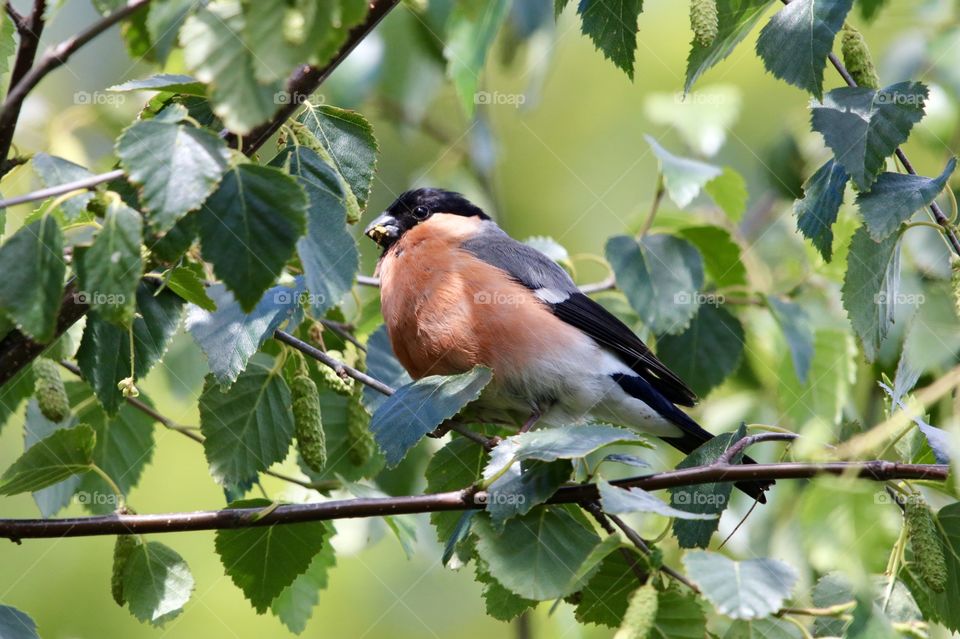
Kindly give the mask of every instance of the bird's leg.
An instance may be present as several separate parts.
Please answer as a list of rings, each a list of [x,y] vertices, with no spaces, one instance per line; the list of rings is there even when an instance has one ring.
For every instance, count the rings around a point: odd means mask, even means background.
[[[533,428],[533,427],[541,417],[543,415],[539,409],[534,409],[534,410],[528,419],[524,423],[519,430],[518,433],[523,433],[527,432]]]

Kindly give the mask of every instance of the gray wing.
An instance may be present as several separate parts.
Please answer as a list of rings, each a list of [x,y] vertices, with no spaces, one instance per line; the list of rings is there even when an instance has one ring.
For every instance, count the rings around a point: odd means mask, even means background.
[[[513,239],[491,221],[485,221],[477,234],[462,244],[462,248],[482,260],[506,272],[511,278],[527,287],[542,300],[558,318],[584,332],[601,345],[609,349],[637,374],[643,376],[664,398],[676,404],[691,406],[696,403],[696,395],[684,382],[665,366],[629,328],[597,302],[581,293],[566,271],[544,254],[529,246]]]

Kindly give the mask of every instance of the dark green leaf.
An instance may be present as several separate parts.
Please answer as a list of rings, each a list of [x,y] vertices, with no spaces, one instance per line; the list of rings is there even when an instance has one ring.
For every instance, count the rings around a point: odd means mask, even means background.
[[[371,335],[366,343],[367,351],[366,360],[368,372],[371,376],[394,388],[400,387],[413,382],[409,375],[397,359],[392,349],[385,325],[381,325]],[[373,414],[388,397],[372,388],[364,386],[363,391],[363,404]]]
[[[445,420],[455,415],[470,402],[477,398],[485,386],[490,382],[492,375],[489,369],[478,367],[466,373],[452,376],[430,376],[404,386],[379,406],[370,423],[370,429],[386,458],[388,467],[396,466],[403,458],[411,447]]]
[[[575,617],[582,623],[593,623],[615,628],[619,626],[627,609],[630,596],[638,586],[637,576],[634,571],[637,567],[643,575],[648,572],[646,560],[634,550],[625,548],[625,552],[612,552],[605,557],[592,577],[583,587],[580,593],[580,601],[575,610]]]
[[[7,639],[40,639],[36,629],[36,625],[33,619],[28,615],[17,609],[10,606],[0,605],[0,637]]]
[[[697,314],[684,332],[678,335],[663,335],[657,341],[657,355],[662,361],[692,388],[697,395],[703,397],[720,384],[735,370],[742,357],[745,340],[743,327],[739,320],[721,306],[706,303],[699,306]]]
[[[95,443],[95,435],[92,427],[81,424],[73,427],[57,430],[36,443],[27,450],[0,476],[0,494],[7,495],[39,490],[57,483],[73,475],[90,470],[93,462],[93,451]]]
[[[806,383],[814,353],[814,334],[807,314],[800,305],[771,296],[766,299],[774,317],[780,325],[788,344],[798,380],[802,383]]]
[[[721,639],[806,639],[798,627],[789,621],[773,618],[745,620],[738,620],[731,624],[727,632],[723,635]]]
[[[746,269],[741,260],[741,248],[726,229],[716,226],[699,226],[683,228],[679,232],[680,236],[694,244],[702,256],[706,273],[717,287],[740,286],[748,285]]]
[[[214,190],[228,167],[230,155],[225,143],[215,134],[187,123],[163,121],[159,118],[137,121],[123,132],[116,144],[117,153],[130,181],[140,187],[140,198],[152,227],[159,231],[170,230],[179,218],[200,206]]]
[[[906,141],[912,128],[924,116],[924,103],[929,91],[923,84],[916,82],[902,82],[880,89],[842,87],[828,92],[822,103],[813,107],[812,127],[822,135],[826,144],[860,190],[869,190],[885,161],[899,145]]]
[[[794,208],[797,218],[797,229],[811,241],[828,263],[832,256],[833,231],[832,227],[836,220],[843,199],[845,187],[849,177],[841,164],[832,158],[817,170],[803,185],[803,198],[795,201]]]
[[[173,550],[160,542],[148,542],[137,545],[125,563],[123,577],[123,594],[128,604],[130,611],[138,620],[147,622],[159,627],[179,615],[192,593],[194,586],[194,579],[186,562]]]
[[[721,614],[737,619],[755,619],[765,617],[780,609],[792,591],[797,579],[796,571],[784,562],[766,558],[734,561],[718,553],[699,551],[684,554],[683,561],[688,576],[700,589],[703,594],[717,609]]]
[[[727,57],[746,36],[774,0],[717,0],[718,18],[718,33],[713,42],[705,46],[694,37],[688,57],[684,91],[688,92],[701,75]]]
[[[637,43],[638,19],[643,7],[643,0],[580,0],[577,10],[582,19],[582,32],[590,37],[601,52],[633,80],[634,74],[634,60]]]
[[[183,266],[179,266],[171,270],[165,279],[167,286],[185,301],[209,312],[217,311],[216,303],[209,296],[204,282],[202,267],[194,263],[187,262]]]
[[[280,370],[273,370],[274,362],[267,355],[258,355],[251,359],[246,369],[226,392],[209,376],[199,403],[201,433],[205,436],[204,448],[212,476],[221,484],[241,482],[285,458],[293,437],[294,428],[290,392]]]
[[[535,606],[538,602],[520,597],[509,590],[505,587],[491,575],[482,560],[476,560],[476,580],[484,585],[482,596],[484,600],[487,614],[501,621],[511,621],[527,610]]]
[[[834,40],[853,4],[853,0],[794,0],[780,10],[762,30],[756,44],[756,51],[763,60],[767,70],[777,77],[811,93],[819,99],[822,95],[823,71]]]
[[[63,241],[61,232],[54,218],[45,214],[40,219],[22,227],[0,246],[0,298],[0,311],[10,318],[25,333],[39,342],[48,342],[54,337],[58,313],[62,299],[65,265],[62,257]]]
[[[676,588],[671,588],[660,593],[658,599],[657,613],[649,639],[700,639],[706,635],[706,619],[703,608],[697,598],[691,595],[681,594]]]
[[[729,481],[695,486],[671,488],[671,506],[695,513],[722,514],[728,504],[733,485]],[[688,468],[713,463],[730,447],[746,435],[745,425],[741,424],[737,431],[718,435],[695,450],[677,465],[677,469]],[[684,520],[676,519],[673,524],[673,531],[677,538],[680,546],[684,548],[707,547],[711,537],[719,525],[719,519],[703,520]],[[736,464],[743,455],[738,454],[730,461]]]
[[[153,46],[152,54],[159,64],[163,65],[171,52],[176,46],[180,29],[188,14],[198,6],[195,0],[165,0],[167,1],[151,5],[147,18],[146,24]]]
[[[319,592],[327,587],[328,571],[336,564],[336,558],[332,544],[326,543],[314,557],[306,571],[300,575],[272,601],[271,610],[292,633],[301,634],[319,601]],[[335,532],[331,524],[326,522],[325,538],[330,539]]]
[[[33,492],[33,497],[43,517],[52,517],[69,504],[82,480],[82,475],[73,475],[57,483]],[[53,422],[44,417],[40,411],[36,400],[32,399],[27,404],[24,428],[24,451],[28,450],[37,443],[56,431],[72,427],[76,424],[76,419],[72,418],[59,423]]]
[[[941,174],[935,178],[886,172],[880,174],[870,191],[858,194],[856,201],[870,235],[877,242],[884,240],[896,231],[902,223],[908,221],[916,211],[929,205],[943,189],[956,167],[957,159],[952,156]]]
[[[717,519],[719,515],[715,513],[697,513],[672,507],[655,496],[637,487],[623,488],[612,485],[601,478],[597,483],[604,512],[611,514],[624,514],[638,512],[653,513],[667,517],[683,519]]]
[[[425,471],[426,493],[435,493],[463,489],[473,485],[482,477],[482,471],[487,459],[487,454],[483,447],[465,438],[460,437],[453,439],[433,455]],[[462,513],[456,512],[436,512],[430,514],[430,520],[436,529],[438,541],[445,544],[453,533]]]
[[[219,187],[205,203],[198,219],[203,256],[213,264],[214,271],[234,294],[244,311],[251,312],[263,294],[272,284],[293,252],[297,241],[305,229],[307,198],[303,190],[292,177],[275,168],[241,163],[226,173]]]
[[[528,513],[535,506],[543,503],[556,492],[556,490],[570,479],[573,467],[568,460],[549,462],[533,460],[522,464],[514,464],[488,487],[486,509],[495,528],[501,528],[506,519]]]
[[[325,522],[316,521],[306,523],[220,530],[215,534],[215,547],[226,572],[260,614],[266,611],[270,604],[301,575],[307,571],[315,555],[321,551],[331,530]],[[268,508],[274,503],[264,499],[233,502],[229,508]]]
[[[34,378],[31,367],[27,366],[2,385],[0,385],[0,432],[8,420],[18,409],[22,401],[33,395],[34,391]]]
[[[45,153],[36,153],[32,159],[32,164],[43,186],[51,187],[92,177],[94,175],[84,167],[59,157],[49,155]],[[92,192],[84,191],[66,199],[60,205],[67,219],[72,220],[78,217],[85,209],[94,196]]]
[[[739,221],[746,210],[747,202],[749,194],[747,188],[746,182],[740,173],[728,167],[724,167],[721,175],[709,181],[704,187],[707,193],[732,221]]]
[[[206,93],[204,85],[188,75],[160,73],[141,79],[132,80],[109,87],[105,90],[115,92],[144,91],[159,91],[204,97]],[[160,4],[170,4],[177,1],[186,3],[190,0],[172,0],[169,2]]]
[[[81,290],[80,295],[84,295],[93,310],[106,321],[127,327],[133,319],[136,306],[136,290],[143,273],[141,250],[143,223],[139,213],[118,200],[113,200],[108,207],[101,227],[90,247],[80,252],[76,267]]]
[[[899,292],[900,266],[899,235],[892,235],[878,243],[871,239],[865,227],[860,227],[852,237],[847,260],[847,268],[842,289],[842,301],[854,330],[858,336],[868,360],[873,361],[893,322]]]

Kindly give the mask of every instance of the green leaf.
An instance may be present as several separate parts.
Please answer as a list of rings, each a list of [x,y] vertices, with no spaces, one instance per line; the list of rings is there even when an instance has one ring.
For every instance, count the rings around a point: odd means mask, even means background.
[[[324,162],[335,168],[344,181],[344,190],[349,192],[356,203],[356,211],[352,210],[352,202],[347,201],[348,221],[354,224],[359,218],[359,213],[366,207],[376,167],[378,149],[372,127],[362,115],[356,112],[331,106],[308,106],[298,119],[315,137],[320,146],[317,150]]]
[[[808,317],[802,306],[773,296],[767,296],[767,302],[773,316],[779,324],[787,341],[798,380],[802,383],[806,383],[814,353],[814,334]]]
[[[0,637],[7,639],[39,639],[34,620],[28,615],[17,609],[10,606],[0,605]]]
[[[745,212],[748,198],[748,192],[746,182],[740,173],[729,167],[723,167],[721,175],[707,182],[704,188],[706,192],[722,210],[726,213],[730,220],[736,222],[740,220]]]
[[[162,121],[158,118],[136,122],[123,132],[116,144],[116,151],[129,180],[140,188],[140,199],[148,215],[148,222],[158,231],[166,231],[173,227],[178,219],[201,205],[213,191],[228,167],[230,155],[225,143],[213,133],[186,123]]]
[[[702,256],[706,273],[713,281],[717,287],[740,286],[748,285],[746,269],[741,260],[741,248],[726,229],[716,226],[697,226],[684,228],[679,230],[679,235],[696,246]]]
[[[854,330],[859,338],[868,361],[873,361],[893,322],[897,298],[899,293],[900,261],[899,236],[893,235],[878,243],[871,239],[865,227],[859,227],[851,239],[842,291],[842,301]]]
[[[34,169],[44,187],[53,187],[91,177],[94,175],[84,167],[59,157],[49,155],[45,153],[36,153],[31,160]],[[60,205],[67,220],[73,220],[80,216],[94,196],[93,192],[83,191],[64,200]]]
[[[44,215],[39,219],[22,227],[0,246],[0,273],[4,274],[0,279],[0,311],[16,323],[18,328],[38,342],[45,343],[51,341],[55,334],[58,314],[63,294],[63,284],[66,267],[62,257],[63,249],[62,233],[52,215]]]
[[[430,376],[416,381],[401,388],[380,405],[370,422],[370,429],[378,445],[385,455],[388,467],[395,467],[413,445],[443,422],[456,414],[470,402],[476,399],[492,378],[491,370],[481,367],[477,367],[466,373],[449,376]]]
[[[202,267],[195,263],[187,262],[181,266],[175,267],[164,277],[168,287],[185,301],[209,312],[214,312],[217,308],[216,304],[208,294],[204,280]]]
[[[400,387],[413,382],[409,375],[397,359],[392,349],[385,325],[380,325],[370,336],[366,345],[367,350],[366,361],[368,374],[394,388]],[[374,413],[382,403],[386,401],[387,396],[372,388],[363,386],[363,403],[369,412]]]
[[[687,144],[701,156],[712,156],[717,153],[725,141],[727,132],[734,124],[740,111],[741,103],[740,89],[732,85],[715,85],[682,98],[678,93],[651,93],[644,101],[644,111],[648,118],[656,124],[674,128]],[[746,185],[738,173],[728,167],[720,177],[713,181],[720,190],[725,190],[734,203],[742,197],[745,205],[746,195]],[[736,218],[744,211],[740,210]]]
[[[246,25],[240,0],[215,0],[187,18],[181,30],[180,40],[183,47],[184,62],[200,82],[210,85],[213,110],[230,130],[245,135],[256,126],[268,120],[280,107],[281,99],[289,99],[280,81],[260,85],[256,78],[254,53],[247,47],[243,37]]]
[[[813,355],[806,382],[801,383],[796,372],[796,359],[791,357],[792,364],[785,357],[777,376],[780,410],[791,418],[796,426],[801,426],[818,417],[829,424],[839,424],[853,384],[856,370],[856,348],[849,333],[841,330],[831,329],[819,329],[813,336]]]
[[[674,508],[653,495],[637,487],[623,488],[612,485],[601,478],[597,483],[604,512],[611,514],[624,514],[638,512],[652,513],[667,517],[683,519],[717,519],[720,515],[713,513],[696,513]]]
[[[84,377],[94,390],[101,404],[110,416],[116,413],[123,398],[117,384],[131,374],[130,338],[127,330],[105,321],[96,314],[87,315],[85,330],[76,358]],[[134,365],[133,374],[136,380],[142,379],[163,356],[179,325],[182,312],[183,302],[180,297],[168,290],[157,292],[157,285],[143,281],[139,284],[136,294],[138,316],[132,322],[134,350],[133,355]]]
[[[0,495],[11,495],[31,491],[36,491],[64,480],[73,475],[89,471],[93,463],[93,451],[95,443],[95,433],[89,425],[81,424],[76,426],[55,431],[26,450],[0,477]]]
[[[646,325],[658,334],[682,332],[696,313],[699,303],[698,293],[703,283],[703,261],[697,249],[684,239],[665,234],[646,235],[639,243],[630,236],[616,236],[609,239],[606,245],[606,257],[614,271],[618,285]]]
[[[589,36],[599,50],[618,67],[624,71],[632,81],[634,74],[634,62],[638,29],[637,23],[643,8],[643,0],[580,0],[577,11],[581,17],[583,33]]]
[[[240,483],[285,458],[293,437],[294,427],[289,390],[280,370],[273,370],[274,362],[267,355],[258,355],[251,359],[247,367],[228,390],[223,391],[211,376],[207,378],[199,403],[201,433],[205,436],[204,448],[212,476],[221,484]]]
[[[69,504],[82,480],[82,475],[73,475],[57,483],[33,492],[33,498],[44,518],[52,517]],[[63,429],[73,427],[78,421],[74,418],[70,418],[59,423],[53,422],[43,416],[35,399],[31,399],[27,404],[24,425],[24,451],[28,450],[54,432]]]
[[[822,103],[812,108],[812,128],[822,135],[826,144],[860,190],[869,190],[885,161],[908,137],[911,129],[923,116],[928,89],[920,82],[902,82],[880,89],[842,87],[828,92]]]
[[[910,219],[915,212],[928,206],[944,188],[957,163],[956,157],[951,157],[942,173],[935,178],[886,172],[880,174],[870,191],[859,193],[856,201],[870,235],[875,241],[880,242],[896,232],[900,225]]]
[[[307,198],[303,190],[292,177],[275,168],[241,163],[226,173],[219,187],[205,203],[199,217],[199,230],[204,258],[213,264],[214,272],[234,294],[244,311],[250,312],[280,273],[287,260],[293,255],[296,243],[305,230]]]
[[[113,92],[148,91],[161,91],[179,94],[206,97],[206,92],[204,84],[199,82],[189,75],[160,73],[144,78],[129,81],[109,87],[105,90]],[[178,0],[184,3],[188,0]],[[135,125],[143,123],[138,121]]]
[[[791,622],[773,618],[745,620],[738,620],[731,624],[727,633],[723,635],[723,639],[804,639],[804,636],[799,628]]]
[[[494,530],[486,517],[477,517],[473,528],[477,534],[477,552],[486,563],[492,576],[509,590],[522,597],[539,601],[562,597],[578,589],[589,578],[589,574],[571,588],[571,581],[578,569],[601,541],[597,535],[566,509],[561,507],[543,507],[526,515],[509,520],[499,535]]]
[[[624,548],[624,551],[608,553],[600,564],[598,569],[580,591],[580,600],[575,610],[576,619],[582,623],[593,623],[615,628],[619,626],[627,609],[630,596],[638,585],[637,578],[634,572],[634,567],[638,567],[642,573],[648,573],[647,561],[634,550]]]
[[[330,530],[326,522],[317,521],[305,523],[218,530],[215,536],[216,550],[227,574],[244,593],[259,614],[265,612],[273,601],[301,575],[307,571],[315,555],[320,552],[328,538]],[[265,499],[232,502],[229,508],[268,508],[274,503]]]
[[[485,609],[488,615],[501,621],[511,621],[527,610],[535,606],[538,602],[518,596],[506,588],[489,573],[482,561],[478,558],[476,562],[476,578],[478,582],[484,584],[482,595],[485,603]]]
[[[689,595],[682,594],[674,588],[660,592],[658,599],[657,613],[650,636],[651,639],[700,639],[706,635],[706,619],[703,608],[696,597]]]
[[[684,554],[683,561],[689,579],[699,587],[702,593],[717,609],[722,614],[737,619],[755,619],[765,617],[781,608],[784,602],[790,595],[797,580],[797,572],[784,562],[767,558],[734,561],[720,554],[706,551],[697,551]]]
[[[189,307],[185,326],[206,356],[210,370],[220,385],[230,385],[246,367],[249,360],[265,341],[289,320],[296,324],[299,320],[300,300],[303,293],[302,281],[298,280],[295,287],[278,286],[268,290],[251,312],[245,313],[233,295],[221,284],[215,284],[207,288],[206,292],[215,303],[215,310],[211,312],[195,306]]]
[[[271,163],[276,166],[287,166],[290,174],[294,176],[307,193],[309,200],[307,212],[307,234],[297,241],[297,251],[303,267],[305,283],[311,294],[311,308],[317,317],[339,303],[346,293],[350,291],[359,266],[359,253],[354,239],[346,227],[346,212],[345,194],[336,171],[324,162],[315,152],[304,146],[292,146],[283,150]]]
[[[730,481],[695,486],[670,488],[671,506],[694,513],[722,514],[728,505],[733,485]],[[677,465],[677,469],[688,468],[713,463],[729,448],[746,435],[746,426],[742,423],[736,432],[719,434],[696,449]],[[681,548],[708,547],[711,537],[719,525],[719,519],[701,520],[684,520],[676,519],[673,523],[673,531]],[[737,463],[743,455],[737,454],[730,462]]]
[[[494,527],[500,529],[505,521],[512,517],[528,513],[535,506],[543,503],[556,492],[556,490],[571,478],[573,467],[569,461],[565,460],[550,462],[533,460],[520,464],[514,464],[488,487],[486,507]]]
[[[714,41],[705,47],[694,35],[691,44],[691,49],[688,57],[684,91],[688,92],[701,75],[727,57],[752,29],[768,7],[772,4],[774,0],[717,0],[718,18],[718,32]]]
[[[31,366],[26,366],[5,383],[0,386],[0,431],[12,415],[17,412],[21,402],[30,397],[34,394],[34,377]]]
[[[5,75],[10,69],[10,59],[17,49],[16,26],[13,20],[9,14],[4,13],[0,21],[0,75]],[[5,97],[1,92],[0,96]]]
[[[136,307],[136,290],[143,273],[143,266],[140,249],[143,238],[143,226],[140,214],[118,199],[110,201],[101,227],[90,247],[80,252],[76,266],[81,291],[94,311],[106,321],[126,326],[133,320]]]
[[[668,195],[678,207],[684,208],[688,205],[699,195],[702,188],[709,182],[722,175],[722,170],[718,167],[693,159],[676,156],[665,150],[651,135],[644,135],[646,140],[659,160],[660,168]]]
[[[148,542],[139,545],[133,550],[125,563],[123,575],[123,593],[131,613],[139,620],[148,622],[155,626],[161,626],[179,615],[192,593],[195,582],[187,564],[179,554],[164,544],[157,542]]]
[[[454,5],[447,22],[445,44],[443,52],[447,62],[447,74],[452,81],[462,107],[468,117],[473,117],[477,100],[477,89],[480,76],[490,47],[497,33],[508,14],[510,3],[506,0],[465,0]]]
[[[657,355],[665,365],[683,379],[698,396],[703,397],[720,384],[737,368],[742,357],[745,340],[743,327],[738,319],[721,306],[701,303],[693,320],[683,333],[676,335],[663,335],[657,341]]]
[[[778,12],[762,30],[756,44],[756,50],[767,70],[775,76],[812,94],[818,98],[822,98],[823,72],[836,35],[843,25],[846,16],[852,7],[853,0],[794,0]]]
[[[832,225],[836,222],[839,209],[842,204],[846,184],[850,177],[841,164],[832,158],[818,169],[803,185],[803,198],[795,200],[794,209],[797,216],[797,226],[799,231],[810,240],[827,262],[831,261],[833,237]]]
[[[319,592],[327,587],[329,570],[335,566],[336,558],[332,544],[326,543],[314,557],[306,571],[300,575],[275,598],[271,604],[271,610],[292,633],[300,634],[305,630],[306,625],[319,601]],[[329,522],[324,522],[326,528],[324,538],[331,539],[335,531]]]
[[[176,47],[179,33],[183,23],[189,13],[197,7],[195,0],[168,0],[151,6],[147,15],[146,24],[153,45],[152,54],[159,64],[164,65],[172,50]]]
[[[482,471],[487,459],[487,454],[483,447],[465,438],[459,437],[451,440],[433,455],[425,471],[426,493],[436,493],[462,489],[473,485],[482,477]],[[436,530],[438,541],[445,544],[453,534],[462,513],[456,512],[435,512],[430,514],[430,520]]]

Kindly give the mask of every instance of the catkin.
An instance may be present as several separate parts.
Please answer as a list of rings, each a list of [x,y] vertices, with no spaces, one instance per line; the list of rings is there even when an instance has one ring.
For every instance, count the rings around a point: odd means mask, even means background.
[[[353,378],[343,378],[331,367],[324,365],[319,365],[318,368],[321,378],[322,384],[327,388],[341,395],[348,396],[352,394],[354,386]],[[329,355],[343,362],[343,355],[335,351],[329,351]]]
[[[353,465],[360,466],[366,464],[376,452],[376,445],[369,427],[370,417],[360,400],[362,393],[358,390],[348,399],[347,410],[347,426],[348,458]]]
[[[299,373],[294,377],[291,388],[292,398],[292,410],[294,419],[297,448],[301,458],[310,469],[316,472],[321,472],[326,465],[327,457],[325,438],[322,422],[320,402],[317,388],[314,382],[307,374]]]
[[[117,535],[114,548],[111,581],[111,592],[114,600],[119,606],[123,606],[126,602],[123,590],[123,577],[126,563],[133,552],[141,543],[138,536],[126,534],[125,535]]]
[[[880,85],[879,78],[868,47],[861,33],[849,25],[844,25],[841,40],[841,50],[844,64],[858,86],[877,89]]]
[[[716,0],[691,0],[690,5],[690,22],[694,35],[696,41],[702,46],[707,47],[711,45],[717,36],[718,32],[718,12]]]
[[[932,591],[939,593],[945,591],[947,579],[946,561],[933,514],[924,499],[919,495],[913,495],[908,500],[904,514],[907,527],[907,532],[914,555],[914,560],[922,580]]]
[[[70,403],[59,370],[58,364],[49,358],[38,358],[33,365],[33,370],[35,378],[35,392],[40,410],[44,417],[54,422],[62,422],[70,413]]]
[[[613,639],[645,639],[653,628],[658,608],[658,591],[649,583],[634,591],[620,627]]]

